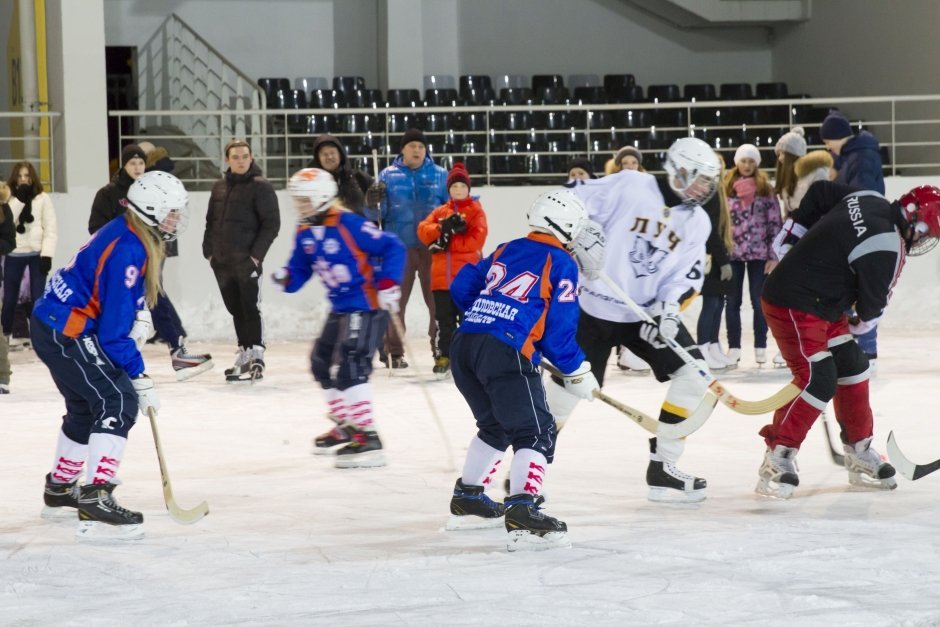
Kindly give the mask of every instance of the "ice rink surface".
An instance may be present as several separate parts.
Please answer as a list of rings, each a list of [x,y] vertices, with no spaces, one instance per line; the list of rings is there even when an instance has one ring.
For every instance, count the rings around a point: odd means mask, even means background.
[[[308,373],[308,340],[269,344],[265,381],[254,386],[227,386],[221,372],[233,359],[228,344],[193,344],[192,348],[213,351],[217,368],[188,382],[177,384],[164,349],[151,346],[144,353],[161,396],[160,431],[178,503],[185,508],[207,499],[212,514],[191,527],[174,523],[165,512],[149,423],[143,418],[132,431],[116,496],[123,505],[144,512],[146,537],[136,542],[90,545],[74,540],[75,522],[41,520],[43,476],[49,469],[63,405],[45,369],[32,351],[13,353],[13,394],[0,398],[3,516],[0,525],[0,625],[790,625],[940,625],[940,472],[911,483],[901,477],[895,492],[875,492],[849,487],[846,472],[832,463],[818,422],[798,456],[801,484],[790,501],[769,500],[753,494],[764,446],[756,431],[770,418],[738,415],[720,404],[702,430],[691,436],[680,468],[708,479],[708,499],[699,505],[661,505],[646,501],[647,433],[606,405],[582,403],[566,427],[546,479],[547,512],[567,521],[573,548],[534,553],[507,553],[502,529],[442,532],[455,477],[416,377],[390,377],[383,367],[374,374],[378,426],[390,461],[385,469],[335,470],[331,458],[311,455],[311,437],[329,428],[320,392]],[[916,462],[940,458],[940,366],[935,338],[895,332],[882,334],[878,372],[872,383],[876,448],[884,454],[888,432],[893,429],[903,451]],[[474,429],[470,413],[451,380],[428,382],[459,466]],[[735,395],[749,399],[765,398],[789,381],[787,370],[757,370],[748,347],[740,370],[719,377]],[[609,368],[606,393],[655,416],[667,388],[651,379],[625,376]],[[430,377],[430,354],[418,354],[416,368]],[[427,343],[412,337],[413,346],[424,351]]]

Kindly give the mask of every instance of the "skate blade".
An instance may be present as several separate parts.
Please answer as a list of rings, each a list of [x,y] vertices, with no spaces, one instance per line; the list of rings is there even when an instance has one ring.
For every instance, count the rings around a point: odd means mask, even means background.
[[[465,530],[486,529],[504,526],[504,516],[493,518],[485,518],[473,515],[451,515],[445,524],[444,530],[449,531]]]
[[[687,491],[683,491],[671,488],[649,486],[648,500],[652,502],[669,503],[696,503],[706,499],[705,489]]]
[[[44,506],[40,513],[40,518],[47,520],[59,521],[66,520],[75,520],[77,516],[77,511],[74,507],[64,506],[56,507]]]
[[[571,548],[571,543],[566,532],[548,532],[541,536],[525,530],[516,530],[508,532],[507,549],[510,552],[523,551],[538,551],[559,548]]]
[[[766,479],[760,478],[755,488],[755,493],[762,496],[784,500],[789,499],[793,494],[795,486],[788,484],[776,484]]]
[[[141,539],[144,535],[143,524],[117,525],[112,525],[96,521],[80,521],[75,535],[77,540],[94,542],[99,541],[110,541],[114,540],[123,541]]]
[[[891,477],[884,479],[875,479],[860,473],[849,472],[849,483],[853,486],[874,490],[890,491],[897,488],[897,483],[895,477]]]
[[[346,455],[337,457],[334,466],[337,468],[366,468],[381,467],[387,465],[383,451],[379,450],[377,451],[371,451],[364,453],[360,453],[353,455]]]
[[[329,447],[319,447],[314,444],[312,451],[312,455],[323,456],[334,456],[339,449],[349,442],[345,442]]]
[[[630,368],[626,368],[621,370],[622,374],[633,377],[642,377],[651,375],[651,370],[645,369],[639,370]]]
[[[176,375],[177,381],[185,381],[211,369],[215,366],[214,362],[211,359],[196,366],[187,367],[176,370]]]

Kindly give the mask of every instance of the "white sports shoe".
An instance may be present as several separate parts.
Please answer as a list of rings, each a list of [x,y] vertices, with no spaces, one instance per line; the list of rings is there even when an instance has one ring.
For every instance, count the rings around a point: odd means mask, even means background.
[[[787,499],[791,497],[795,488],[799,485],[798,470],[795,459],[799,449],[778,445],[772,449],[768,448],[758,472],[760,478],[755,489],[756,494],[776,498]]]
[[[854,444],[844,444],[845,460],[845,466],[849,475],[849,483],[853,485],[888,490],[896,489],[897,485],[895,478],[896,471],[892,465],[884,460],[880,454],[870,446],[873,438],[869,437]]]

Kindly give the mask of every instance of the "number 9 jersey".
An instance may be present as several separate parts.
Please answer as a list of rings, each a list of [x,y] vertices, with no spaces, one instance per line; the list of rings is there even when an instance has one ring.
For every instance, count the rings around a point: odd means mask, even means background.
[[[452,299],[465,314],[457,332],[489,334],[514,348],[537,366],[543,355],[563,372],[573,372],[582,364],[584,356],[575,339],[579,310],[577,293],[578,273],[576,262],[554,236],[533,232],[526,237],[501,244],[489,257],[474,265],[468,264],[458,273],[450,287]]]

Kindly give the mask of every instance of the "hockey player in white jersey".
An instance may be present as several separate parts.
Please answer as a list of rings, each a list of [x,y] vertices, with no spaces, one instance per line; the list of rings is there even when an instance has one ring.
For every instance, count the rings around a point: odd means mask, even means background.
[[[598,180],[582,181],[572,187],[588,208],[589,217],[602,225],[607,241],[604,273],[657,321],[658,327],[644,322],[599,279],[581,276],[580,315],[577,338],[598,382],[603,385],[605,368],[612,349],[622,344],[649,363],[658,381],[671,381],[658,419],[665,423],[677,423],[689,416],[700,403],[707,390],[705,380],[670,349],[659,336],[674,339],[707,368],[679,314],[681,307],[701,289],[704,275],[705,243],[711,229],[710,220],[701,206],[717,189],[720,166],[717,156],[706,143],[692,137],[679,139],[669,149],[664,165],[669,177],[669,185],[684,202],[674,207],[667,206],[653,176],[638,171],[623,171]],[[684,440],[660,437],[650,439],[650,460],[646,476],[650,501],[675,502],[695,502],[705,499],[706,480],[679,471],[676,464],[684,449]],[[560,428],[580,400],[558,385],[548,385],[546,389],[550,408]]]

